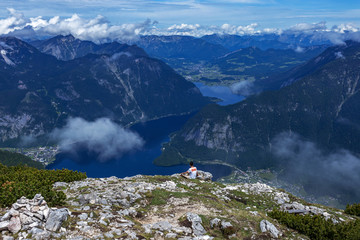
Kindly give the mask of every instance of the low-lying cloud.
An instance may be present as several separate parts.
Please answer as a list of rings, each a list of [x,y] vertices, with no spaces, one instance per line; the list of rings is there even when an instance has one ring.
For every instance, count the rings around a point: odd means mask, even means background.
[[[254,93],[254,86],[253,82],[245,80],[243,81],[241,81],[230,86],[231,91],[235,94],[241,95],[244,96],[248,96]]]
[[[298,181],[306,186],[307,190],[313,193],[334,195],[339,194],[344,194],[344,198],[348,201],[354,201],[354,199],[360,199],[360,190],[357,183],[360,183],[360,159],[347,150],[341,149],[334,152],[326,152],[320,149],[315,143],[308,141],[293,133],[282,133],[273,139],[272,144],[272,152],[277,157],[283,159],[282,163],[286,170],[286,176],[294,181]]]
[[[65,126],[60,129],[56,129],[50,134],[52,139],[58,142],[61,150],[65,152],[74,152],[78,147],[85,148],[90,152],[96,153],[100,161],[105,161],[109,159],[122,156],[125,153],[142,147],[144,143],[143,139],[138,134],[126,129],[107,118],[101,118],[91,122],[85,120],[81,118],[70,118]]]
[[[21,136],[20,138],[19,147],[29,147],[33,145],[33,144],[37,142],[37,140],[36,136],[35,136],[31,134],[29,135]]]

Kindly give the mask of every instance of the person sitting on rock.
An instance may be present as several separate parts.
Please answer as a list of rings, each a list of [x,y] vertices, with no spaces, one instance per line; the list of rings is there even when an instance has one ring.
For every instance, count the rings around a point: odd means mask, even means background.
[[[197,175],[197,168],[193,166],[193,161],[192,161],[188,164],[190,164],[190,169],[189,167],[188,171],[181,173],[181,177],[182,176],[189,179],[196,179]]]

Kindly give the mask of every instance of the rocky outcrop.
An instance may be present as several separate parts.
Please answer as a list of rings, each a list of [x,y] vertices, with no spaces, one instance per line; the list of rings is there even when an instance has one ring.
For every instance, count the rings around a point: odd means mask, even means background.
[[[201,170],[197,170],[197,174],[196,178],[200,180],[207,181],[212,181],[213,176],[210,172],[206,172]],[[181,174],[174,174],[171,176],[176,177],[181,177]]]
[[[6,230],[12,233],[17,233],[22,230],[35,235],[41,235],[45,237],[51,236],[49,231],[54,232],[59,230],[62,223],[68,218],[69,214],[69,210],[65,208],[59,209],[53,208],[49,208],[46,202],[40,194],[36,194],[33,199],[29,199],[22,197],[14,203],[9,211],[1,217],[0,222],[0,230]]]
[[[206,232],[206,231],[202,225],[202,220],[199,216],[199,215],[189,212],[186,214],[187,220],[191,223],[191,227],[195,236],[200,236],[205,234]]]
[[[11,37],[0,37],[0,41],[5,44],[7,49],[0,45],[0,51],[6,51],[6,59],[16,64],[10,68],[0,55],[0,82],[3,99],[9,99],[9,101],[0,101],[0,142],[8,142],[13,145],[22,135],[38,137],[64,125],[67,117],[79,117],[92,121],[105,116],[113,116],[117,123],[124,125],[132,124],[139,121],[143,121],[173,115],[186,114],[197,110],[209,103],[210,99],[203,96],[193,83],[187,81],[162,61],[148,57],[146,53],[139,47],[120,44],[116,42],[98,45],[88,42],[83,42],[68,36],[48,40],[49,45],[43,49],[45,53],[55,54],[51,49],[64,49],[56,57],[67,60],[77,57],[71,61],[61,61],[47,54],[42,53],[30,45],[18,39]],[[78,44],[89,46],[84,48],[77,49]]]
[[[281,234],[274,225],[270,222],[266,220],[262,220],[260,223],[260,228],[262,232],[268,232],[270,233],[272,237],[277,238],[280,236],[281,236]]]
[[[242,239],[247,236],[253,239],[281,238],[281,234],[289,236],[293,239],[307,239],[302,235],[295,233],[268,217],[266,213],[275,207],[286,210],[290,207],[298,209],[309,209],[309,214],[328,214],[333,220],[342,221],[347,217],[340,212],[334,212],[330,209],[324,209],[295,201],[286,193],[261,183],[247,184],[233,184],[229,185],[206,181],[196,181],[170,176],[138,176],[121,179],[115,177],[94,179],[90,178],[80,181],[69,183],[55,183],[54,188],[65,193],[67,197],[66,208],[49,208],[42,196],[38,194],[32,199],[21,198],[8,209],[0,210],[0,229],[3,239],[68,239],[152,239],[156,240],[167,239],[199,240],[212,239]]]
[[[203,180],[206,181],[211,181],[213,177],[213,176],[210,172],[206,172],[199,170],[197,172],[197,179]]]
[[[45,226],[46,229],[52,231],[58,231],[60,228],[62,223],[68,218],[69,214],[69,213],[68,209],[64,208],[60,209],[59,209],[52,211],[51,212],[48,219],[47,220]]]

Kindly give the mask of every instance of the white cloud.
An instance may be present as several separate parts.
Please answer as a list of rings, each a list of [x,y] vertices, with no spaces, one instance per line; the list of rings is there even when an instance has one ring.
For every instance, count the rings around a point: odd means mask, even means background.
[[[23,15],[19,13],[12,8],[8,8],[7,10],[8,10],[10,16],[9,17],[4,19],[0,19],[0,34],[6,34],[15,30],[21,29],[24,25],[26,22]]]
[[[239,26],[227,24],[223,24],[221,27],[222,32],[223,34],[242,35],[251,35],[261,33],[261,30],[257,30],[256,27],[257,29],[259,25],[256,23],[252,23],[252,24],[244,26]]]
[[[175,30],[180,31],[190,31],[197,30],[201,27],[200,26],[199,24],[191,25],[193,24],[183,24],[177,25],[175,24],[171,26],[166,30],[173,31]]]
[[[135,39],[149,28],[152,24],[150,20],[147,20],[142,23],[136,23],[116,25],[111,25],[106,19],[106,18],[100,15],[92,19],[85,19],[76,14],[75,14],[68,18],[62,19],[58,16],[53,17],[47,20],[40,16],[33,18],[26,19],[22,14],[20,14],[13,9],[8,9],[10,16],[4,19],[0,19],[0,34],[8,34],[16,31],[19,36],[22,31],[27,31],[29,27],[35,31],[38,35],[66,35],[71,34],[75,37],[82,40],[89,40],[97,43],[117,40],[125,42],[131,41]]]
[[[248,96],[254,93],[254,86],[253,82],[245,80],[243,81],[241,81],[230,86],[231,91],[235,94],[241,95],[244,96]]]
[[[70,118],[65,126],[60,129],[56,129],[50,134],[51,138],[59,143],[60,148],[62,151],[71,152],[75,150],[79,146],[84,147],[89,151],[98,154],[100,160],[104,161],[111,158],[119,157],[123,154],[132,150],[141,148],[144,142],[139,135],[118,125],[107,118],[101,118],[91,122],[85,120],[81,118]]]
[[[304,183],[309,183],[315,189],[320,189],[329,194],[343,192],[350,195],[360,197],[360,191],[356,183],[360,182],[360,159],[347,150],[341,149],[330,153],[322,150],[313,142],[305,140],[300,136],[294,133],[285,132],[275,137],[272,142],[272,151],[274,155],[283,159],[282,166],[286,168],[285,174],[294,181],[300,180]]]
[[[36,143],[37,140],[35,136],[33,135],[24,135],[26,136],[21,136],[20,140],[19,147],[28,147],[35,143]]]
[[[335,32],[343,33],[350,32],[358,32],[359,30],[359,28],[355,26],[355,25],[351,23],[347,23],[347,24],[334,25],[331,30]]]
[[[305,49],[299,46],[297,46],[294,51],[298,53],[300,53],[304,52]]]
[[[339,59],[345,59],[344,54],[343,56],[342,52],[336,52],[335,55],[337,59],[341,58]]]
[[[300,32],[302,33],[305,32],[324,31],[326,31],[328,30],[326,26],[326,22],[321,22],[317,23],[299,23],[289,28],[289,31]]]
[[[111,41],[132,42],[137,39],[140,35],[180,35],[200,37],[204,35],[219,34],[248,35],[271,34],[293,34],[297,35],[301,34],[312,35],[314,39],[321,39],[328,40],[335,44],[340,44],[349,39],[360,41],[360,27],[352,23],[341,24],[328,28],[326,22],[310,23],[299,23],[287,29],[271,28],[263,28],[257,23],[253,23],[245,25],[236,25],[227,23],[220,25],[203,25],[196,23],[193,24],[185,23],[174,24],[169,27],[157,28],[157,21],[150,21],[149,19],[141,23],[131,23],[115,25],[111,24],[104,16],[99,15],[94,18],[84,18],[77,14],[73,14],[71,17],[63,18],[56,16],[48,18],[43,18],[42,16],[27,18],[22,14],[11,8],[8,8],[9,17],[0,19],[0,35],[10,34],[24,38],[36,35],[40,37],[71,34],[77,38],[84,40],[89,40],[98,43]],[[177,5],[186,6],[191,9],[199,7],[194,1],[188,1],[183,3],[179,2],[169,2],[170,5],[176,4]]]

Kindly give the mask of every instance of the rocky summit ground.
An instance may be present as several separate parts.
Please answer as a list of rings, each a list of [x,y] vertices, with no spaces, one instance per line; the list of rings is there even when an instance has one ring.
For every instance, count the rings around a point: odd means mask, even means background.
[[[88,178],[84,180],[70,183],[56,182],[54,188],[65,193],[67,197],[66,205],[55,208],[49,208],[40,193],[32,199],[21,198],[9,208],[0,210],[0,223],[1,239],[7,240],[14,239],[154,239],[181,239],[185,240],[198,239],[309,239],[306,237],[280,224],[275,220],[267,216],[267,212],[275,208],[289,211],[323,215],[334,222],[346,221],[349,217],[340,210],[311,205],[306,203],[283,191],[261,183],[249,184],[223,184],[209,181],[185,179],[177,175],[169,176],[144,176],[140,175],[121,179],[115,177],[103,178]]]

